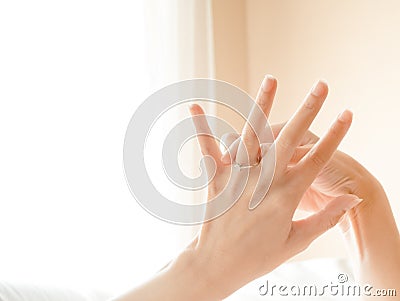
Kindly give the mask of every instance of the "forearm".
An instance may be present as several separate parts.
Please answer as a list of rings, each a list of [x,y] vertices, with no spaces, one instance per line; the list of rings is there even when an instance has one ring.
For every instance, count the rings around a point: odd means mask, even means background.
[[[380,184],[376,181],[369,183],[368,187],[357,192],[359,197],[365,200],[360,205],[349,212],[348,217],[351,226],[345,234],[346,240],[358,264],[357,276],[362,283],[367,283],[376,287],[387,288],[396,288],[400,293],[400,239],[398,230],[386,195]]]
[[[156,301],[160,300],[171,301],[185,301],[189,300],[194,301],[211,301],[218,300],[210,289],[207,284],[206,277],[201,270],[197,267],[198,261],[191,255],[185,254],[183,253],[174,261],[170,263],[167,267],[163,269],[148,281],[123,295],[112,300],[115,301],[134,301],[138,300],[143,301]]]

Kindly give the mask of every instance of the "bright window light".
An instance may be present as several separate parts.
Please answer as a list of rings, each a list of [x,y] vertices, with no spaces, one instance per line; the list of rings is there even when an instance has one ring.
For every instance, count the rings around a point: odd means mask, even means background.
[[[0,278],[7,280],[50,282],[62,285],[92,286],[116,291],[130,287],[154,273],[164,265],[182,245],[178,232],[181,228],[158,220],[146,213],[131,196],[125,181],[122,164],[122,149],[126,127],[135,109],[150,92],[144,46],[145,36],[142,1],[48,1],[2,1],[0,5],[0,139],[1,143],[0,154]]]

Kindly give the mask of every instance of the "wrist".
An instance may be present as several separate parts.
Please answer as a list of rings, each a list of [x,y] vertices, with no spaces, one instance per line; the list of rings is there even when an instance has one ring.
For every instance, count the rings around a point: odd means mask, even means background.
[[[170,279],[173,279],[177,289],[183,289],[187,291],[186,293],[187,299],[192,301],[199,300],[205,300],[209,301],[220,300],[218,292],[217,282],[212,278],[212,269],[199,255],[197,250],[189,249],[181,253],[171,264],[167,269]]]
[[[374,220],[380,216],[378,215],[371,214],[371,211],[380,211],[383,205],[384,207],[386,202],[388,202],[385,192],[382,186],[378,180],[366,169],[362,165],[358,164],[353,177],[353,182],[354,184],[350,193],[355,195],[364,200],[358,205],[352,209],[350,211],[348,215],[350,220],[354,227],[361,222],[363,223]]]
[[[400,252],[400,243],[399,234],[389,201],[383,188],[376,179],[355,193],[364,200],[360,204],[349,211],[348,217],[350,222],[347,231],[343,231],[353,256],[358,262],[359,269],[357,273],[360,281],[371,285],[392,287],[393,285],[398,283],[399,277],[400,260],[399,256]]]
[[[364,167],[359,163],[353,159],[354,163],[352,164],[353,170],[351,178],[352,185],[349,193],[356,195],[360,198],[364,200],[359,207],[368,206],[374,202],[379,202],[380,199],[386,198],[386,195],[382,186],[378,180]]]

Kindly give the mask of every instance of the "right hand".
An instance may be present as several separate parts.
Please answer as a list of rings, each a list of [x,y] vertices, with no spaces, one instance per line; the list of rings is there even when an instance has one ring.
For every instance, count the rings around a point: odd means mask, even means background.
[[[343,215],[361,201],[356,196],[346,194],[338,196],[325,207],[305,219],[293,221],[293,215],[304,194],[333,154],[349,128],[352,120],[352,112],[346,111],[341,114],[326,133],[304,158],[296,164],[291,164],[290,160],[301,140],[320,109],[326,97],[328,89],[324,82],[318,82],[307,96],[302,105],[280,132],[271,149],[267,146],[260,149],[257,137],[251,128],[253,123],[257,129],[265,127],[266,118],[252,111],[244,128],[242,136],[237,148],[234,168],[223,164],[220,150],[207,123],[204,112],[200,106],[192,105],[190,109],[197,132],[197,138],[203,155],[207,158],[213,159],[214,164],[205,164],[207,174],[211,180],[208,184],[208,196],[209,204],[227,200],[235,200],[234,206],[216,219],[208,219],[209,206],[206,211],[207,222],[203,224],[199,233],[195,240],[169,268],[177,274],[181,271],[186,271],[187,262],[194,267],[198,267],[196,274],[203,274],[207,286],[214,285],[215,297],[223,298],[248,282],[271,271],[283,262],[307,248],[311,242],[338,222]],[[268,116],[273,97],[271,90],[264,91],[263,98],[258,98],[256,103],[263,108],[263,115]],[[264,191],[266,178],[273,172],[273,179],[268,191]],[[256,195],[261,198],[258,206],[249,208]],[[250,169],[237,167],[238,163],[245,166],[250,165]],[[314,156],[323,160],[316,164]]]

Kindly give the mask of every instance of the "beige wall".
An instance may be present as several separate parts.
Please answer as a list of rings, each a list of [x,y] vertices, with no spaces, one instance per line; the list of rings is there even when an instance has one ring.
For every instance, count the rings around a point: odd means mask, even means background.
[[[214,43],[215,78],[228,82],[247,91],[248,79],[247,45],[246,3],[244,0],[212,0],[213,27]],[[244,120],[239,118],[229,110],[222,106],[217,106],[216,110],[218,115],[222,117],[239,131],[242,127]]]
[[[214,53],[216,78],[229,82],[246,90],[248,78],[247,69],[247,57],[246,16],[245,9],[247,4],[242,0],[213,0],[212,5],[214,36]]]
[[[400,167],[400,159],[398,155],[400,146],[399,124],[400,106],[399,90],[400,84],[400,2],[387,0],[383,1],[343,0],[304,0],[300,1],[288,0],[271,1],[267,0],[252,0],[234,1],[233,12],[228,7],[228,1],[214,0],[214,16],[217,78],[231,80],[254,96],[265,73],[270,73],[278,77],[279,85],[271,119],[272,122],[286,120],[293,112],[316,79],[324,78],[328,81],[331,91],[327,102],[311,128],[320,135],[342,109],[349,108],[354,112],[354,123],[346,139],[342,144],[341,149],[354,156],[376,175],[388,192],[397,220],[400,220],[400,189],[398,171]],[[314,244],[304,257],[316,254],[322,256],[344,254],[338,235],[332,232]],[[222,40],[221,31],[227,36],[233,35],[236,40]],[[244,68],[240,76],[230,72],[237,72],[239,68]],[[238,49],[234,44],[241,44]]]

